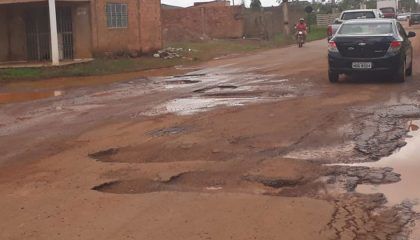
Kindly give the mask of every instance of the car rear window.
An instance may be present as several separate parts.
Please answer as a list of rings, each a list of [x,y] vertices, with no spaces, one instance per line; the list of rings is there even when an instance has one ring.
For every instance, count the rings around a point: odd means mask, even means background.
[[[339,34],[346,35],[375,35],[388,34],[392,34],[393,32],[392,23],[382,22],[371,22],[367,23],[350,23],[348,24],[344,23],[341,27],[339,31]]]
[[[412,14],[411,17],[413,20],[420,20],[420,14]]]
[[[388,8],[383,8],[379,9],[383,12],[381,13],[395,13],[395,12],[394,8],[390,8],[392,7]]]
[[[366,11],[364,12],[349,12],[343,13],[342,20],[360,19],[364,19],[375,18],[375,14],[371,11]]]

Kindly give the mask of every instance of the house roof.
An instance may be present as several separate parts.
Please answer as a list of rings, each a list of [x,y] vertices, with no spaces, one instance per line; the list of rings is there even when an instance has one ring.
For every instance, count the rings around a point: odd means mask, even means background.
[[[46,2],[49,0],[0,0],[0,4],[5,4],[22,3],[39,2]],[[72,2],[88,2],[91,0],[56,0],[57,2],[61,1]]]
[[[161,4],[162,8],[165,9],[179,9],[183,7],[181,7],[167,4]]]

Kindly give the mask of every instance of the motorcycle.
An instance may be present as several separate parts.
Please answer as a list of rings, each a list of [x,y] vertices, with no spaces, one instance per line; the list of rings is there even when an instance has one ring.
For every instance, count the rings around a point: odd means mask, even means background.
[[[297,44],[300,49],[303,45],[304,43],[304,35],[303,31],[298,31],[297,36]]]

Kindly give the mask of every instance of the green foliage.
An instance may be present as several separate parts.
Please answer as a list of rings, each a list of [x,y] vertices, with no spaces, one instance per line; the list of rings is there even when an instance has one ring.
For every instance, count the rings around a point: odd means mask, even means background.
[[[312,25],[316,25],[316,14],[314,13],[310,13],[312,14],[307,14],[306,16],[306,20],[307,24]]]
[[[366,0],[368,1],[362,0],[342,0],[338,5],[340,10],[344,11],[345,10],[355,9],[359,9],[361,4],[361,3],[365,2],[367,10],[368,9],[376,9],[376,0]]]
[[[312,6],[314,10],[314,12],[322,14],[328,14],[332,13],[332,6],[331,4],[315,3],[316,4],[312,4]]]
[[[371,1],[367,1],[366,4],[366,8],[369,9],[376,9],[377,7],[377,2],[374,0],[369,0]]]
[[[262,6],[260,0],[251,0],[250,8],[256,10],[257,10],[261,9]]]
[[[325,27],[313,25],[314,26],[311,26],[307,37],[307,41],[313,41],[322,39],[326,38],[326,31]]]
[[[416,11],[418,7],[418,2],[417,4],[416,0],[400,0],[400,2],[399,4],[400,8],[406,10],[404,11],[412,12],[416,12]]]
[[[11,69],[6,69],[0,70],[0,80],[4,78],[14,78],[12,79],[19,78],[28,78],[32,76],[36,76],[40,74],[41,70],[40,69],[32,68],[13,68]]]

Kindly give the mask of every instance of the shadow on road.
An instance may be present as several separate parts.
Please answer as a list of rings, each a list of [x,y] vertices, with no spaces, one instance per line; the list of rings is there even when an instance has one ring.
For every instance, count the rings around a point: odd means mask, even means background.
[[[403,84],[398,82],[394,81],[390,75],[382,74],[354,74],[350,75],[341,75],[338,84]],[[411,81],[412,77],[407,77],[406,81]]]

